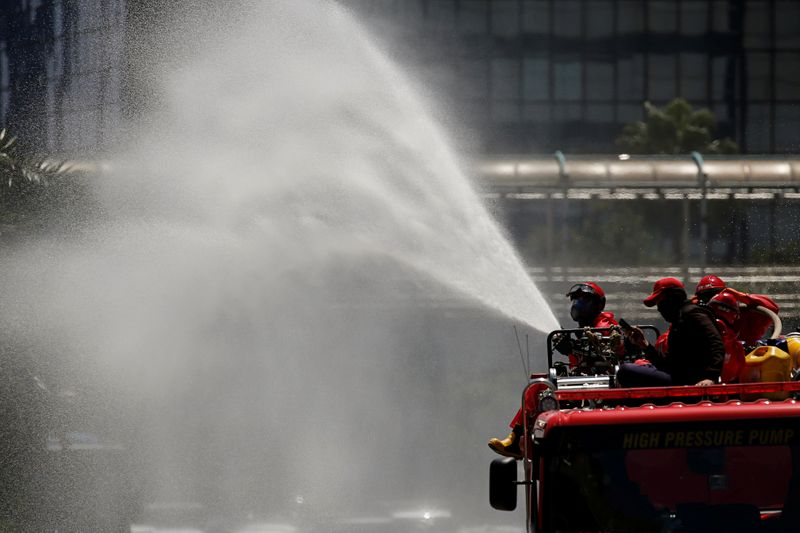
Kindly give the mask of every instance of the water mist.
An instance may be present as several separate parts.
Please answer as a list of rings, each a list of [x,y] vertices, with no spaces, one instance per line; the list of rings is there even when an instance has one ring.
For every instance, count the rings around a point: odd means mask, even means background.
[[[503,429],[516,404],[521,371],[512,322],[545,332],[558,324],[515,253],[465,177],[444,138],[404,78],[344,9],[325,1],[242,2],[242,13],[186,36],[185,47],[162,75],[166,99],[158,117],[147,124],[116,174],[98,181],[96,192],[102,214],[70,241],[43,239],[19,251],[3,265],[12,282],[4,297],[15,305],[3,325],[15,338],[28,339],[42,358],[60,354],[78,374],[88,372],[120,406],[110,427],[136,451],[131,473],[147,501],[200,501],[217,529],[252,516],[323,525],[336,517],[375,514],[407,505],[405,500],[435,500],[452,508],[485,507],[486,438]]]

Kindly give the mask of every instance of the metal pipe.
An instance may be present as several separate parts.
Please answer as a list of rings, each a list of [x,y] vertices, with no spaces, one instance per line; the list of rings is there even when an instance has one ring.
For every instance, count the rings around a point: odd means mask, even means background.
[[[708,239],[708,218],[707,214],[708,208],[707,204],[708,200],[708,175],[705,171],[704,166],[704,161],[702,155],[696,151],[691,151],[691,157],[697,168],[697,177],[701,188],[700,211],[700,242],[701,246],[700,263],[701,268],[704,274],[707,261]]]

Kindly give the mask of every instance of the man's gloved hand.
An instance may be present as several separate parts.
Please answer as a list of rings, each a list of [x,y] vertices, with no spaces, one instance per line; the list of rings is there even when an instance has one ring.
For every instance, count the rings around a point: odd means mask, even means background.
[[[572,353],[572,343],[569,334],[561,334],[558,338],[554,338],[554,346],[555,350],[564,355],[568,355]]]
[[[635,346],[641,349],[645,349],[649,344],[643,332],[638,326],[633,326],[624,332],[629,341]]]

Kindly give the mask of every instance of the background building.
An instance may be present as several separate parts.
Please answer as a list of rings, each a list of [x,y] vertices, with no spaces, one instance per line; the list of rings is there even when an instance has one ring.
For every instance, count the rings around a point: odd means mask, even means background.
[[[719,118],[719,136],[732,136],[746,153],[783,153],[796,151],[800,143],[800,3],[789,0],[670,0],[397,0],[365,3],[371,13],[400,23],[416,38],[402,41],[426,44],[418,60],[458,103],[470,124],[485,135],[485,150],[490,153],[564,151],[591,153],[615,151],[613,141],[624,123],[642,118],[642,101],[661,105],[680,95],[695,105],[711,108]]]
[[[719,119],[718,136],[732,136],[746,153],[790,153],[800,147],[800,3],[789,0],[347,0],[363,15],[390,27],[422,73],[422,82],[434,86],[437,94],[449,94],[459,119],[475,132],[484,153],[547,152],[559,149],[571,152],[599,153],[615,151],[613,141],[624,123],[642,118],[642,101],[662,104],[677,96],[713,110]],[[147,47],[152,28],[164,29],[180,2],[129,0],[4,0],[0,5],[0,123],[14,127],[22,138],[46,139],[48,150],[79,151],[107,147],[110,141],[105,134],[124,116],[136,114],[146,92],[140,67],[158,55]]]
[[[7,0],[0,3],[0,123],[11,130],[21,141],[50,152],[84,153],[106,147],[109,142],[104,132],[114,131],[121,120],[121,81],[123,77],[126,7],[123,0],[70,1]]]

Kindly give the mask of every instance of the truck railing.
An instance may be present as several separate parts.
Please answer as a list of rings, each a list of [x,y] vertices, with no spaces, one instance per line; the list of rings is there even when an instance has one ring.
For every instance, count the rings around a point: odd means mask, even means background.
[[[564,389],[555,389],[555,396],[560,401],[606,400],[682,398],[691,397],[709,398],[716,397],[728,397],[740,395],[750,396],[768,393],[784,392],[789,393],[800,391],[800,381],[787,381],[785,382],[763,382],[739,384],[721,384],[706,386],[678,386],[604,389],[600,388]]]
[[[602,375],[598,376],[582,376],[560,377],[557,378],[557,391],[574,390],[584,390],[589,389],[593,390],[598,389],[609,389],[612,385],[612,380],[610,375]]]
[[[553,338],[559,335],[582,334],[588,331],[598,333],[609,333],[615,330],[621,331],[620,326],[612,326],[614,327],[592,328],[578,328],[554,330],[548,334],[546,343],[547,347],[548,368],[553,368],[553,349],[554,351]],[[640,329],[653,331],[656,337],[658,337],[660,333],[659,329],[652,325],[637,325]]]

